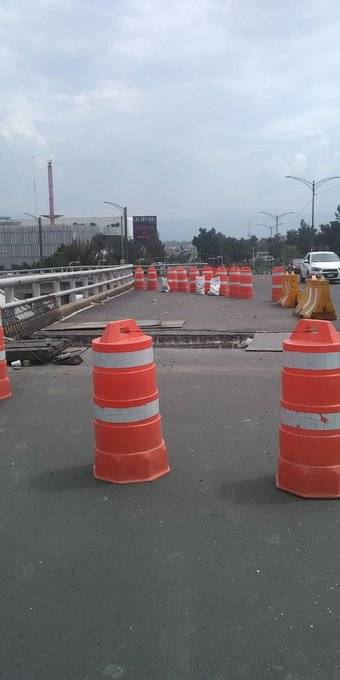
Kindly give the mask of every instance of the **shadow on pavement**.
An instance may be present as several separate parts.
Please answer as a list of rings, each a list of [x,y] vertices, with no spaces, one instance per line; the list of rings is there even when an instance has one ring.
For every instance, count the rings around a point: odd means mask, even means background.
[[[285,505],[296,502],[300,502],[303,500],[284,492],[280,491],[276,488],[274,475],[263,475],[265,476],[255,478],[243,479],[223,483],[220,488],[220,492],[223,498],[233,503],[249,505],[257,504],[262,505],[272,504],[277,505]]]

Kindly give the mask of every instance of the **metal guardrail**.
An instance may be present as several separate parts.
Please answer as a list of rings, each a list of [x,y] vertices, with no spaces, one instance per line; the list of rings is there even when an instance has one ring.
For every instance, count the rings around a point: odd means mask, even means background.
[[[128,290],[133,282],[133,270],[132,265],[122,265],[120,266],[82,271],[37,274],[28,276],[10,277],[0,280],[0,290],[3,289],[6,297],[6,301],[2,309],[2,318],[6,336],[17,339],[28,338],[35,332],[60,319],[63,314],[62,308],[65,303],[74,303],[73,309],[86,305],[86,300],[94,295],[109,295],[108,291],[113,289],[117,292]],[[19,290],[23,285],[27,290],[27,285],[31,286],[32,296],[25,299],[15,299],[15,293],[19,294]],[[53,292],[48,294],[41,294],[41,284],[53,282]],[[70,285],[62,288],[65,283]]]
[[[56,273],[78,271],[94,270],[95,269],[112,268],[112,265],[66,265],[68,266],[56,267],[44,268],[28,269],[8,270],[0,271],[1,278],[6,278],[16,276],[26,276],[35,274]]]
[[[71,301],[75,301],[77,293],[83,292],[83,297],[87,297],[90,291],[95,294],[102,290],[107,290],[111,287],[118,284],[122,285],[122,279],[126,283],[133,280],[133,270],[132,265],[121,265],[119,266],[81,270],[76,270],[64,272],[52,272],[41,274],[27,274],[19,276],[0,278],[0,290],[3,290],[5,295],[5,307],[12,303],[14,306],[23,303],[15,297],[19,297],[20,289],[25,288],[27,293],[27,286],[31,286],[31,298],[41,298],[41,284],[52,283],[53,287],[53,294],[56,297],[59,307],[62,303],[62,298],[67,295]],[[76,280],[83,285],[78,286],[72,285]],[[69,284],[66,288],[62,288],[60,284]]]

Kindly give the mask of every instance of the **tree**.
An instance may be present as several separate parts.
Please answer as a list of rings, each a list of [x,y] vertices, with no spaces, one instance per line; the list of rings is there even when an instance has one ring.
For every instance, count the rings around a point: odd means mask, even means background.
[[[340,254],[340,206],[338,206],[335,215],[335,219],[329,223],[320,225],[320,232],[317,238],[317,247],[321,249],[328,249]]]
[[[249,239],[230,237],[217,231],[213,228],[207,229],[202,227],[198,231],[198,235],[193,237],[192,244],[197,248],[200,260],[208,260],[222,256],[226,263],[248,261],[252,258],[253,250],[257,245],[257,237],[252,235]]]
[[[309,225],[302,219],[298,230],[288,230],[286,238],[287,244],[296,246],[299,255],[303,256],[314,247],[316,241],[317,229]]]

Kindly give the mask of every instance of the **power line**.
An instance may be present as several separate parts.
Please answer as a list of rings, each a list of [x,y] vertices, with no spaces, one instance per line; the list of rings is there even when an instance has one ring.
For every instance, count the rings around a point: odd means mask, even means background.
[[[312,201],[312,198],[310,198],[301,211],[301,212],[296,215],[296,219],[297,218],[301,217]]]
[[[340,184],[339,184],[329,189],[327,189],[317,193],[317,195],[325,193],[327,193],[336,189],[340,187]]]

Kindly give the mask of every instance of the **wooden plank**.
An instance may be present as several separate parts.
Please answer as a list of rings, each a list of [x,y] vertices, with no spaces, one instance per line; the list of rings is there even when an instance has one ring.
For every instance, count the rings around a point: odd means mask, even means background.
[[[41,340],[33,339],[35,340],[9,341],[6,344],[6,358],[8,363],[17,360],[23,361],[28,360],[31,364],[48,362],[63,351],[65,347],[69,345],[69,341],[65,339]]]
[[[47,333],[50,331],[68,331],[91,330],[95,330],[99,331],[103,330],[109,321],[83,322],[70,322],[71,323],[63,322],[57,322],[45,328],[43,332]],[[140,320],[137,320],[137,324],[142,328],[181,328],[185,325],[185,320],[169,320],[144,319]]]

